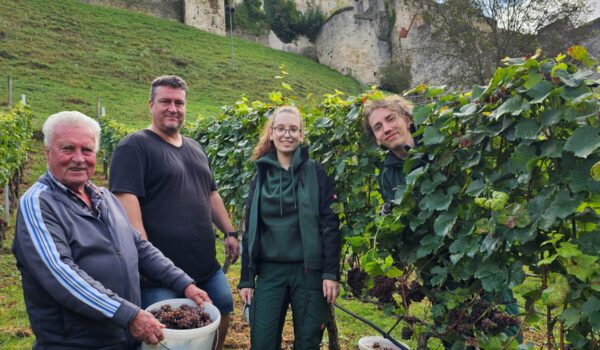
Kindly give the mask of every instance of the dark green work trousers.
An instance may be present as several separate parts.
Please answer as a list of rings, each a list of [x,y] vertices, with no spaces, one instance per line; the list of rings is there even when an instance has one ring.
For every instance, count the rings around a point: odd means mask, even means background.
[[[288,305],[291,304],[294,324],[294,350],[319,350],[324,329],[329,321],[328,306],[322,290],[322,270],[305,270],[302,264],[266,263],[259,263],[258,272],[253,299],[250,309],[251,345],[251,350],[281,350],[282,332]]]

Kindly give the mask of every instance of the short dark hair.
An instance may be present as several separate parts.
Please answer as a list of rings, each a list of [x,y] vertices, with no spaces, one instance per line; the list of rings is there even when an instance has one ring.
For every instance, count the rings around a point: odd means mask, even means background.
[[[375,140],[375,136],[369,122],[369,118],[374,111],[378,109],[385,109],[397,113],[400,117],[405,119],[408,123],[412,122],[412,116],[413,104],[408,100],[398,95],[391,95],[378,100],[370,100],[365,103],[362,113],[363,115],[363,127],[365,132],[369,135],[372,140]]]
[[[155,96],[155,91],[157,87],[162,86],[166,86],[170,87],[174,89],[180,89],[184,91],[187,99],[187,85],[185,81],[181,77],[172,75],[164,75],[166,76],[161,76],[154,79],[151,84],[150,96],[150,100],[153,101]]]

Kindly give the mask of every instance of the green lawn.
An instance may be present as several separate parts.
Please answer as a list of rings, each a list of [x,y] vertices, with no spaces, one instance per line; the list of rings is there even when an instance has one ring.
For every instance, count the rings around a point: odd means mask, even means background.
[[[235,68],[230,67],[230,38],[210,34],[182,24],[122,10],[90,5],[76,0],[0,0],[0,101],[5,104],[7,92],[6,85],[7,77],[12,76],[15,98],[25,94],[36,115],[33,128],[40,128],[45,116],[61,110],[79,110],[90,115],[96,114],[96,98],[100,98],[109,115],[128,125],[140,127],[148,124],[147,104],[149,83],[156,75],[177,74],[186,79],[190,86],[188,106],[188,116],[194,119],[198,114],[211,115],[218,113],[222,105],[230,105],[243,95],[249,98],[264,98],[266,94],[279,84],[273,77],[280,73],[279,65],[284,65],[290,74],[288,81],[300,98],[308,94],[319,95],[338,89],[350,94],[356,94],[361,88],[356,81],[302,56],[276,51],[242,39],[234,40]]]

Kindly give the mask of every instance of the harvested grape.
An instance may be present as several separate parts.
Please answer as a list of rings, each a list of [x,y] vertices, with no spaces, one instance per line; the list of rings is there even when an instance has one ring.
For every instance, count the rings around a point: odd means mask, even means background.
[[[175,309],[173,309],[171,305],[166,304],[158,308],[150,310],[150,313],[158,320],[166,326],[166,328],[173,329],[192,329],[206,326],[214,322],[211,319],[209,314],[205,312],[200,308],[184,304]]]

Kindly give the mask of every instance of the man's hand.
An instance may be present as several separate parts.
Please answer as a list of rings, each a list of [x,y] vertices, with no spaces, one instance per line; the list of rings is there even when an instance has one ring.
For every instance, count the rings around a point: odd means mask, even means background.
[[[253,294],[253,288],[242,288],[239,290],[239,294],[242,301],[243,302],[249,305],[250,305],[252,300]]]
[[[324,279],[323,282],[323,294],[329,304],[333,304],[335,301],[339,293],[339,283],[336,281]]]
[[[204,302],[212,303],[207,293],[203,290],[199,288],[195,285],[194,284],[190,284],[184,291],[184,295],[188,298],[194,301],[199,307],[203,308],[204,306]]]
[[[164,339],[162,328],[165,328],[165,325],[161,323],[150,313],[142,309],[141,308],[129,325],[129,330],[133,337],[138,340],[148,344],[156,344]]]
[[[226,256],[230,258],[230,263],[232,264],[236,262],[238,258],[239,254],[239,245],[238,240],[234,237],[226,237],[225,242]]]

